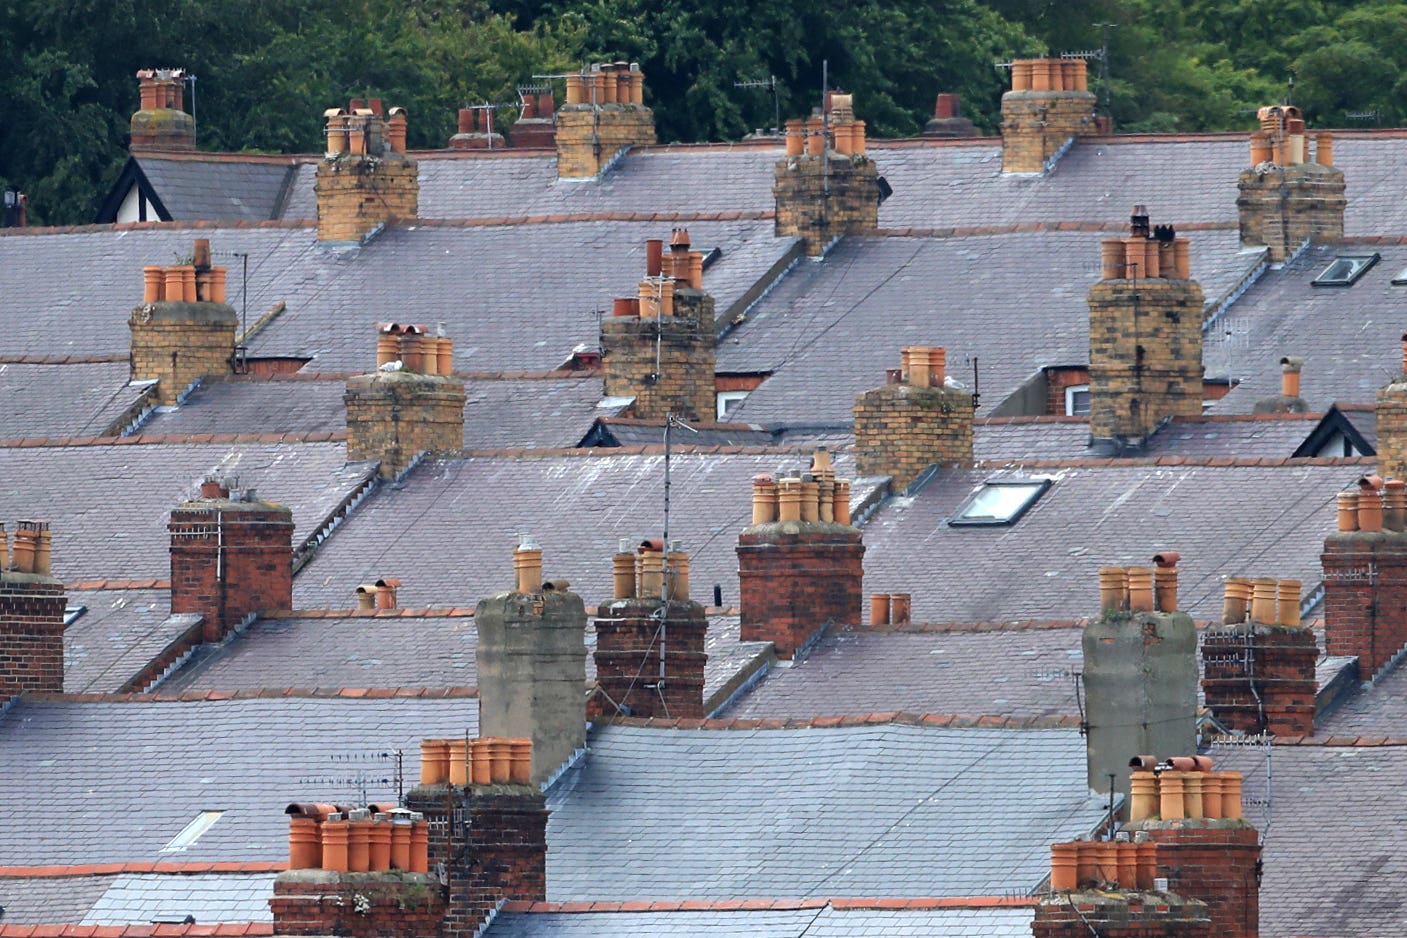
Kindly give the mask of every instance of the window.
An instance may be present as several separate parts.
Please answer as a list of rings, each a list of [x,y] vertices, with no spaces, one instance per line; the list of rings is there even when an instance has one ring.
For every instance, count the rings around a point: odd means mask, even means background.
[[[1375,253],[1367,255],[1342,255],[1335,258],[1311,283],[1315,286],[1350,286],[1380,259],[1380,254]]]
[[[749,392],[744,390],[738,391],[722,391],[716,393],[716,419],[720,422],[724,422],[740,402],[746,398]]]
[[[1391,282],[1394,285],[1407,285],[1407,268],[1405,268],[1395,276]]]
[[[180,852],[195,844],[200,837],[213,826],[216,821],[223,815],[224,810],[208,810],[201,812],[174,838],[160,851],[164,853]]]
[[[1051,485],[1051,480],[1047,479],[989,481],[971,495],[948,521],[949,526],[984,526],[1007,525],[1014,524]]]
[[[1087,383],[1082,385],[1073,385],[1065,387],[1065,415],[1070,416],[1081,416],[1089,414],[1089,387]]]

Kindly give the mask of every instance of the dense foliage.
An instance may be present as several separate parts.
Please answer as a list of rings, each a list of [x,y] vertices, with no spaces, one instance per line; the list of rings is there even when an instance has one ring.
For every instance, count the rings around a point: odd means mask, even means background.
[[[412,147],[442,146],[453,130],[455,109],[464,102],[512,102],[518,82],[597,59],[641,61],[662,140],[729,139],[772,122],[773,99],[765,89],[734,87],[736,81],[777,78],[783,117],[805,114],[818,97],[826,61],[832,85],[856,93],[858,109],[877,137],[918,133],[938,91],[959,91],[978,126],[994,131],[1004,74],[994,65],[1015,56],[1097,48],[1108,41],[1108,101],[1120,130],[1217,130],[1249,127],[1251,108],[1292,95],[1315,127],[1401,123],[1407,89],[1407,2],[1392,0],[926,0],[713,0],[91,0],[7,0],[0,12],[0,181],[29,193],[33,222],[86,222],[122,164],[129,116],[136,106],[136,68],[181,65],[197,76],[195,105],[202,149],[308,151],[318,147],[321,109],[368,92],[409,108]]]

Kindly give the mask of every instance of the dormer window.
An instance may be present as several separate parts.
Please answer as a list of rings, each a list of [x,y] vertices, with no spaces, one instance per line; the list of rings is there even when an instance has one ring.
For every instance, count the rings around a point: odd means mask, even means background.
[[[1312,286],[1351,286],[1370,268],[1380,259],[1380,255],[1376,253],[1364,255],[1339,255],[1312,281]]]
[[[968,497],[948,521],[949,526],[997,526],[1014,524],[1051,485],[1051,480],[1047,479],[989,480]]]

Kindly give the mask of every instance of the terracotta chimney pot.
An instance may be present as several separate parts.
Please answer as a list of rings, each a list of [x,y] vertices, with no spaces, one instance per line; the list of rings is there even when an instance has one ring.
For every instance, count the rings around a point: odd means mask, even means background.
[[[1077,887],[1077,852],[1075,842],[1051,845],[1051,872],[1050,887],[1052,891],[1061,892],[1074,891]]]
[[[1137,876],[1137,887],[1141,890],[1152,890],[1157,873],[1157,843],[1149,839],[1135,844],[1136,850]]]
[[[391,870],[392,850],[392,825],[384,814],[378,814],[373,820],[369,829],[369,846],[370,872],[385,872]]]
[[[462,736],[445,740],[447,768],[447,779],[450,785],[463,786],[468,783],[468,775],[467,762],[468,758],[467,741]]]
[[[568,75],[565,80],[567,105],[579,105],[585,102],[585,86],[584,75]]]
[[[1224,596],[1223,625],[1239,625],[1245,621],[1247,613],[1247,601],[1245,593],[1246,584],[1243,578],[1232,577],[1226,579],[1224,586]]]
[[[1190,244],[1187,238],[1178,237],[1173,241],[1176,263],[1175,267],[1177,279],[1190,280]]]
[[[370,832],[373,822],[369,818],[348,821],[347,872],[367,872],[371,871],[370,858]]]
[[[1185,819],[1184,782],[1184,774],[1179,771],[1164,771],[1159,777],[1159,815],[1163,821]]]
[[[1358,530],[1358,493],[1350,491],[1341,491],[1337,496],[1337,527],[1339,531],[1353,531]]]
[[[1221,817],[1229,819],[1242,818],[1242,797],[1243,775],[1238,772],[1221,772],[1222,782],[1222,788]]]
[[[851,482],[847,480],[835,480],[833,511],[835,523],[849,526],[851,522],[850,507],[850,500]]]
[[[289,869],[320,869],[322,860],[321,842],[317,819],[308,817],[291,817],[290,821],[289,840]]]
[[[1137,888],[1138,873],[1137,868],[1137,845],[1131,842],[1114,842],[1117,851],[1118,881],[1119,887],[1124,890],[1132,890]]]
[[[1251,605],[1251,621],[1256,624],[1271,625],[1276,623],[1276,615],[1277,583],[1272,577],[1254,578]]]
[[[1286,627],[1300,627],[1300,611],[1301,581],[1297,580],[1279,580],[1277,586],[1277,624]]]
[[[1130,798],[1129,821],[1138,821],[1153,817],[1157,813],[1158,779],[1152,771],[1134,771],[1130,777]]]
[[[799,522],[801,517],[802,484],[800,478],[785,478],[779,481],[779,522]]]
[[[492,782],[492,767],[489,740],[485,738],[476,738],[470,741],[470,779],[473,785],[486,785]]]
[[[1030,90],[1032,86],[1033,68],[1033,60],[1017,60],[1012,63],[1011,70],[1011,91],[1023,91]]]
[[[890,614],[890,594],[880,593],[873,593],[870,598],[870,626],[884,626],[889,624]]]
[[[689,566],[689,555],[685,552],[676,550],[668,553],[666,557],[667,563],[666,595],[667,601],[678,602],[688,602],[690,597]]]
[[[532,740],[528,738],[510,738],[505,741],[509,750],[509,781],[515,784],[529,784],[531,780]]]
[[[412,821],[410,840],[410,872],[428,873],[428,822],[422,819]]]
[[[1122,239],[1112,238],[1101,241],[1101,275],[1104,280],[1124,279],[1124,261],[1125,253]]]
[[[818,157],[823,155],[826,147],[825,130],[825,123],[822,117],[814,116],[806,119],[806,147],[808,156]]]
[[[1328,167],[1333,167],[1333,134],[1327,131],[1318,133],[1316,137],[1315,149],[1316,163]]]
[[[1383,528],[1383,500],[1379,489],[1375,487],[1362,487],[1358,493],[1357,508],[1357,521],[1359,530],[1367,532],[1380,532]]]
[[[805,136],[804,123],[800,118],[786,121],[785,126],[786,132],[785,139],[786,157],[799,157],[805,152]]]
[[[635,564],[635,556],[633,550],[614,553],[612,559],[613,585],[613,596],[615,600],[626,600],[636,596]]]
[[[819,484],[809,475],[801,482],[800,520],[804,523],[814,523],[819,521],[819,508],[818,504],[819,492]]]
[[[514,564],[516,576],[516,592],[523,594],[538,594],[542,589],[543,550],[527,537],[525,536],[514,554]]]
[[[1205,772],[1202,777],[1202,794],[1203,816],[1210,819],[1218,819],[1222,817],[1224,790],[1223,773],[1213,772]]]
[[[650,598],[661,598],[663,594],[663,553],[659,550],[642,547],[639,552],[639,588],[641,597]]]
[[[911,625],[911,593],[895,593],[890,595],[890,616],[891,624],[898,625]]]
[[[1129,609],[1134,612],[1150,612],[1154,610],[1153,599],[1153,573],[1151,569],[1146,567],[1131,567],[1127,569],[1129,596]]]
[[[509,739],[489,737],[488,742],[488,749],[492,783],[497,784],[509,783],[511,776],[512,754],[512,747]]]
[[[1282,375],[1282,396],[1292,398],[1300,397],[1300,378],[1303,365],[1303,359],[1295,356],[1288,356],[1281,359]]]
[[[349,824],[344,820],[329,820],[319,826],[321,846],[321,864],[323,869],[344,873],[349,871]]]
[[[752,525],[771,523],[777,520],[777,486],[770,475],[760,474],[753,477],[752,516]]]
[[[1407,483],[1400,479],[1389,479],[1385,481],[1384,494],[1384,528],[1389,531],[1400,532],[1407,528]]]

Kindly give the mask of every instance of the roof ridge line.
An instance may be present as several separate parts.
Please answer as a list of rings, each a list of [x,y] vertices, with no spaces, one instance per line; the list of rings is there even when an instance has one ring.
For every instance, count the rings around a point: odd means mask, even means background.
[[[511,900],[504,904],[501,911],[536,914],[573,913],[684,912],[699,911],[779,911],[830,908],[842,911],[859,910],[903,910],[962,909],[1008,907],[1035,907],[1041,898],[1033,896],[965,896],[961,897],[842,897],[758,899],[598,900],[552,901]]]
[[[115,875],[138,873],[160,873],[181,874],[282,872],[289,868],[288,861],[128,861],[88,864],[48,864],[0,866],[0,878],[48,878],[78,876]]]
[[[275,444],[298,443],[344,443],[347,439],[347,431],[306,431],[281,433],[195,434],[135,434],[127,436],[34,437],[0,440],[0,449],[17,448],[61,448],[103,446],[146,445],[231,444]]]
[[[411,228],[470,228],[602,222],[632,222],[655,223],[691,222],[763,221],[775,218],[775,210],[733,210],[709,212],[600,212],[499,216],[476,218],[427,218],[401,219],[394,223],[396,227]]]
[[[892,711],[856,715],[798,718],[662,718],[614,717],[602,725],[658,729],[749,730],[822,729],[885,725],[900,725],[957,728],[1044,729],[1076,728],[1081,725],[1077,716],[1058,716],[1020,717],[966,714],[925,714],[902,711]]]
[[[186,691],[174,693],[103,692],[91,693],[29,692],[21,696],[21,701],[37,703],[125,703],[148,704],[210,702],[280,699],[380,699],[403,698],[438,699],[478,699],[478,688],[473,686],[452,686],[440,688],[397,687],[393,688],[302,688],[298,687],[245,689],[230,691]]]
[[[1324,457],[1266,457],[1147,456],[1143,457],[1082,457],[1070,459],[997,459],[977,460],[973,467],[977,469],[998,469],[1009,468],[1042,469],[1173,466],[1199,468],[1249,468],[1299,466],[1351,466],[1374,465],[1378,461],[1376,456]]]

